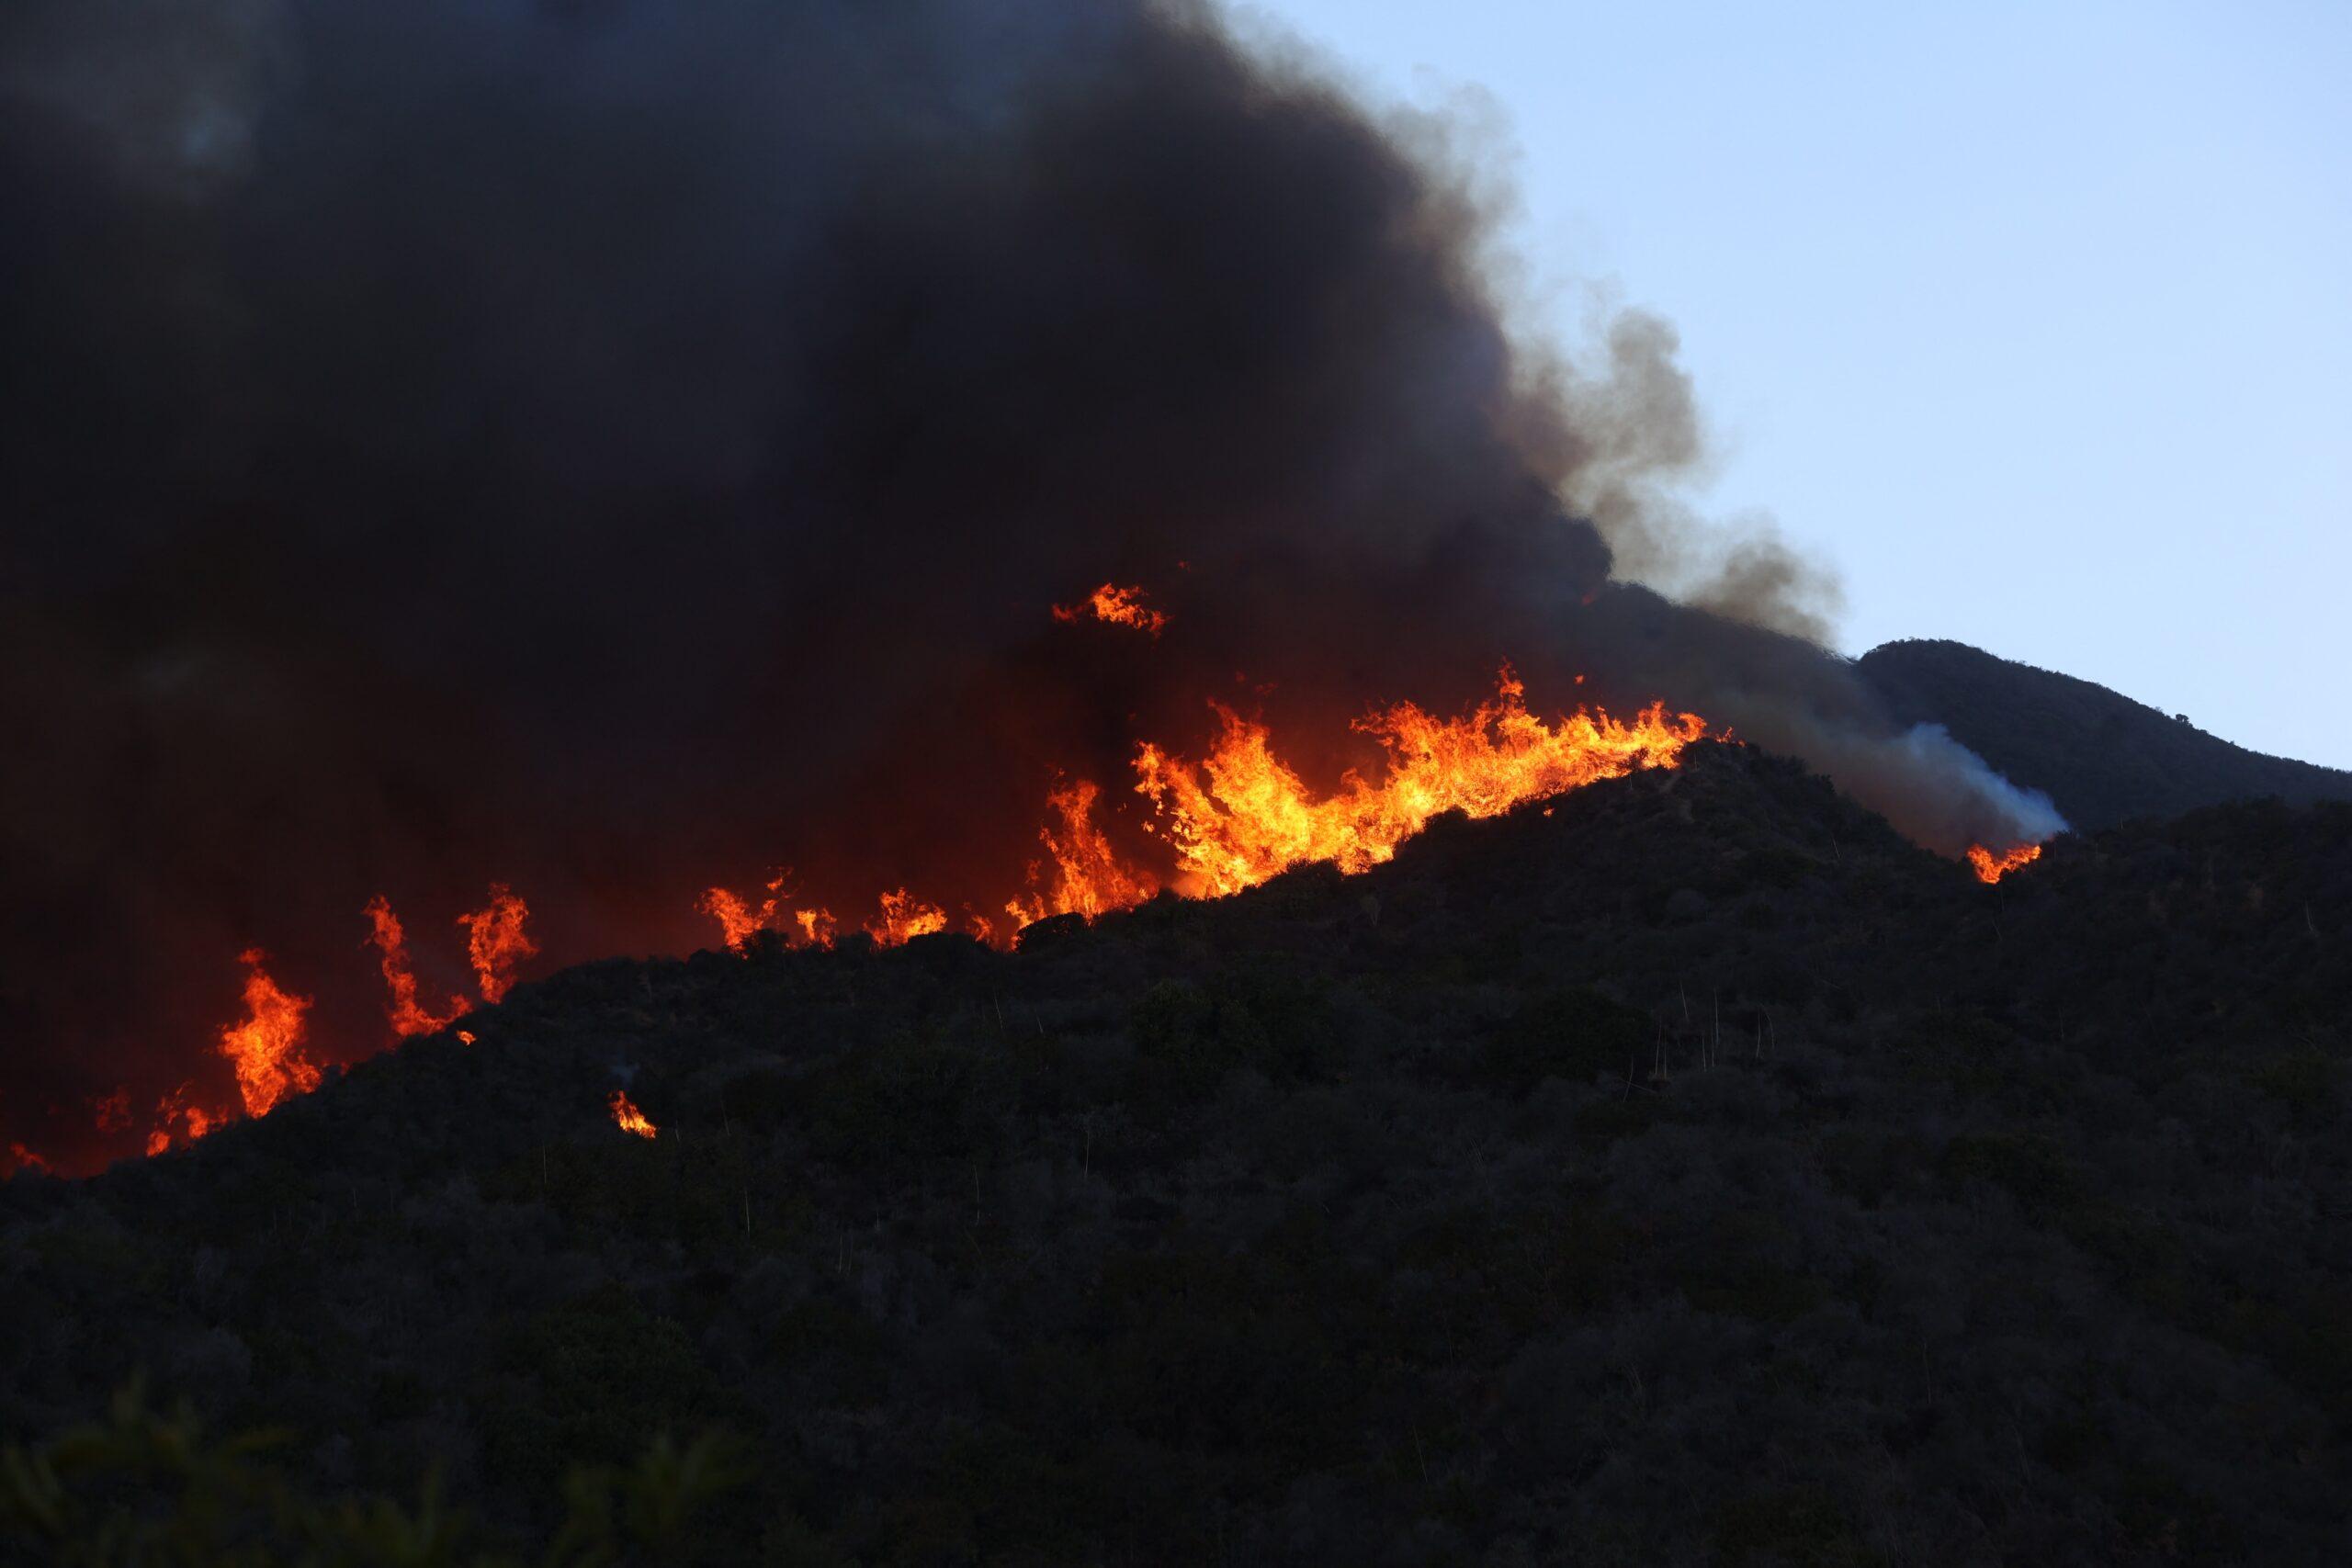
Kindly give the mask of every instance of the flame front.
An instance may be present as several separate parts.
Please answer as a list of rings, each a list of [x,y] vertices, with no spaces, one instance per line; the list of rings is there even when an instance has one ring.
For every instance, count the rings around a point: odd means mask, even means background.
[[[621,1089],[614,1089],[608,1103],[615,1124],[624,1131],[647,1139],[656,1138],[658,1129]]]
[[[1586,707],[1549,724],[1526,710],[1523,686],[1506,665],[1495,695],[1456,719],[1440,719],[1408,701],[1372,714],[1352,727],[1380,740],[1387,764],[1378,783],[1351,771],[1337,793],[1318,798],[1275,752],[1268,728],[1217,704],[1223,731],[1204,760],[1191,763],[1148,742],[1136,754],[1136,792],[1150,800],[1155,819],[1147,827],[1173,851],[1178,890],[1196,897],[1220,897],[1246,889],[1302,863],[1327,860],[1351,874],[1391,859],[1399,844],[1448,809],[1489,818],[1520,804],[1642,769],[1674,768],[1682,748],[1707,733],[1703,719],[1654,704],[1628,723]],[[1047,856],[1029,866],[1029,889],[999,906],[1012,919],[1008,930],[967,907],[967,926],[985,941],[1000,941],[1046,917],[1074,913],[1091,919],[1141,903],[1160,889],[1160,878],[1125,861],[1094,818],[1101,787],[1081,778],[1057,786],[1046,798],[1056,820],[1039,831]],[[901,887],[880,896],[880,914],[865,928],[886,947],[947,928],[946,911]],[[718,919],[730,947],[775,920],[777,882],[770,883],[771,897],[757,907],[720,887],[707,890],[696,908]],[[830,912],[814,908],[794,912],[798,946],[829,946],[836,930]]]
[[[2038,860],[2043,852],[2040,844],[2022,844],[1996,852],[1981,844],[1972,844],[1965,853],[1979,880],[1988,885],[1997,884],[2005,875]]]
[[[1671,718],[1655,703],[1629,725],[1583,708],[1550,726],[1525,710],[1522,686],[1506,667],[1496,696],[1456,720],[1440,720],[1408,701],[1358,721],[1354,728],[1379,739],[1387,754],[1386,776],[1375,784],[1351,771],[1336,794],[1317,799],[1274,753],[1266,728],[1219,706],[1225,732],[1197,768],[1147,744],[1136,756],[1137,791],[1151,798],[1159,817],[1158,829],[1175,849],[1182,887],[1198,896],[1217,897],[1253,886],[1297,864],[1329,860],[1349,874],[1392,859],[1397,846],[1442,812],[1457,808],[1476,818],[1498,815],[1512,806],[1642,769],[1675,767],[1682,748],[1705,734],[1704,721],[1688,713]]]
[[[403,926],[380,893],[365,908],[372,928],[370,941],[379,950],[381,972],[390,994],[386,1013],[396,1032],[403,1037],[435,1032],[445,1028],[469,1010],[470,1005],[464,998],[453,994],[448,999],[449,1011],[439,1016],[424,1008],[417,999],[417,985],[406,946]]]
[[[265,953],[250,948],[240,956],[249,969],[243,995],[248,1014],[244,1021],[222,1030],[219,1050],[232,1063],[247,1115],[260,1118],[288,1096],[312,1091],[321,1081],[321,1070],[307,1058],[302,1046],[311,998],[288,993],[264,970]]]
[[[493,1005],[502,999],[513,984],[514,967],[538,952],[537,944],[525,933],[524,925],[528,913],[526,904],[501,882],[491,886],[491,902],[486,908],[459,916],[458,923],[468,931],[469,954],[483,1001]]]
[[[1142,631],[1155,638],[1166,628],[1170,618],[1166,614],[1148,607],[1142,603],[1144,591],[1139,587],[1123,587],[1105,581],[1080,604],[1052,607],[1053,618],[1063,623],[1075,623],[1089,617],[1106,624],[1124,626]]]

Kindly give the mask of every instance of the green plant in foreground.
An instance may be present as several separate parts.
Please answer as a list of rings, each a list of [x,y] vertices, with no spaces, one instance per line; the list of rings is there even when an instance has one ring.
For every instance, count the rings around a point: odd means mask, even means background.
[[[444,1506],[436,1476],[426,1477],[413,1509],[383,1495],[322,1501],[308,1496],[264,1457],[288,1440],[285,1433],[266,1431],[214,1438],[185,1406],[166,1415],[152,1409],[136,1381],[114,1397],[105,1416],[36,1445],[0,1449],[0,1559],[46,1562],[68,1568],[516,1568],[517,1560],[470,1546],[475,1529],[466,1514]],[[683,1448],[659,1435],[631,1466],[577,1466],[565,1478],[566,1519],[536,1560],[543,1568],[601,1568],[609,1563],[673,1561],[684,1553],[696,1512],[747,1478],[736,1442],[721,1434],[707,1434]]]

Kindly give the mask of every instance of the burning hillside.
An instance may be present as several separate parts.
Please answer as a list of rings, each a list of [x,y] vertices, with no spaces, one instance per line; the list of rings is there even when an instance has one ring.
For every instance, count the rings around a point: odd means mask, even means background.
[[[1651,497],[1701,455],[1671,329],[1630,312],[1574,360],[1512,330],[1493,267],[1492,210],[1453,152],[1186,0],[897,6],[363,5],[355,0],[136,7],[28,0],[0,24],[0,223],[40,243],[0,247],[0,730],[28,739],[0,761],[0,1135],[73,1170],[178,1138],[501,996],[527,965],[694,946],[772,925],[796,942],[981,929],[1002,943],[1024,919],[1247,886],[1303,860],[1373,864],[1437,811],[1480,811],[1669,758],[1697,724],[1801,756],[1939,853],[2045,839],[2060,820],[1939,733],[1896,722],[1847,665],[1814,644],[1813,572],[1753,543],[1718,562],[1651,524]],[[1612,576],[1619,557],[1691,589],[1700,611]],[[227,1024],[268,1048],[212,1049]],[[1507,660],[1526,691],[1487,694]]]

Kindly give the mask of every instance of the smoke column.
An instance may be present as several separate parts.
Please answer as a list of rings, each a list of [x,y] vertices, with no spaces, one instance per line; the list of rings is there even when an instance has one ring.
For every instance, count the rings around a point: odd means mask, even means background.
[[[447,994],[466,973],[454,919],[499,881],[528,895],[548,962],[707,942],[694,891],[790,859],[801,878],[1010,886],[1057,768],[1118,784],[1139,729],[1181,746],[1208,732],[1207,696],[1240,701],[1301,738],[1399,697],[1452,709],[1516,659],[1538,707],[1591,694],[1625,707],[1657,695],[1810,758],[1936,849],[2011,827],[2008,797],[1891,727],[1842,664],[1809,643],[1804,575],[1768,548],[1694,562],[1652,492],[1696,453],[1689,391],[1663,323],[1628,315],[1599,366],[1572,367],[1513,338],[1487,266],[1487,209],[1469,182],[1301,64],[1238,44],[1205,6],[1125,0],[768,4],[768,0],[15,0],[0,34],[0,1131],[83,1165],[137,1142],[66,1134],[119,1087],[145,1106],[187,1079],[227,1084],[209,1036],[237,1015],[237,952],[260,945],[316,1009],[326,1056],[364,1055],[386,1037],[364,906],[381,892],[407,920],[424,994]],[[1170,625],[1155,639],[1056,624],[1049,611],[1106,581],[1147,583]],[[1652,575],[1697,582],[1692,608],[1611,581],[1612,547]]]

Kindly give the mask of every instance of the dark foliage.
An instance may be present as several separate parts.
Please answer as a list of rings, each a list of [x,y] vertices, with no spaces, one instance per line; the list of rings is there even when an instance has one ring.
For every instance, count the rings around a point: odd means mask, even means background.
[[[2174,816],[2205,806],[2272,796],[2298,806],[2324,799],[2352,800],[2352,773],[2248,750],[2197,728],[2186,716],[2168,716],[2087,681],[2000,659],[1962,643],[1917,638],[1883,644],[1858,660],[1858,671],[1906,722],[1937,722],[2014,783],[2045,791],[2076,829],[2104,829],[2133,818]]]
[[[21,1178],[0,1191],[0,1426],[23,1439],[85,1419],[136,1369],[218,1424],[288,1427],[298,1482],[315,1495],[410,1495],[430,1467],[495,1542],[548,1540],[569,1467],[617,1465],[656,1432],[739,1434],[755,1477],[708,1512],[696,1542],[718,1561],[804,1563],[2341,1562],[2352,1472],[2352,1133],[2346,1069],[2352,1002],[2352,807],[2243,805],[2066,840],[1997,888],[1916,849],[1798,768],[1741,748],[1706,745],[1679,771],[1603,784],[1489,824],[1447,819],[1363,878],[1308,869],[1214,906],[1164,898],[1091,928],[1057,921],[1006,956],[957,939],[575,967],[468,1020],[481,1043],[421,1039],[259,1122],[80,1185]],[[604,1104],[617,1081],[662,1126],[650,1143],[614,1128]]]

